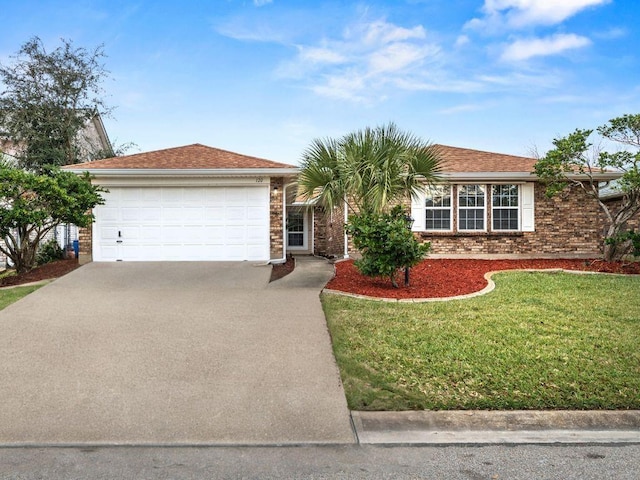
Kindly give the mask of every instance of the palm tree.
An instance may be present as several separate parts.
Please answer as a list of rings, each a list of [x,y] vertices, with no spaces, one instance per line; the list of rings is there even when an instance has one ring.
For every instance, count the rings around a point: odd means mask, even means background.
[[[409,133],[402,131],[393,123],[374,128],[368,128],[347,134],[339,139],[315,139],[303,154],[302,166],[298,181],[300,193],[307,198],[318,197],[318,202],[326,208],[332,209],[346,201],[352,211],[358,213],[379,213],[384,212],[408,197],[417,195],[424,183],[432,183],[437,180],[440,169],[440,159],[436,147]]]

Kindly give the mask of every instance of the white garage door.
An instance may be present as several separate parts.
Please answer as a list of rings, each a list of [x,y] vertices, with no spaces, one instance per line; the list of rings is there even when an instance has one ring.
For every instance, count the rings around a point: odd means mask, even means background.
[[[239,261],[243,260],[264,261],[269,260],[269,193],[268,186],[237,187],[174,187],[130,188],[110,187],[105,197],[105,204],[96,208],[93,241],[93,255],[95,261]]]

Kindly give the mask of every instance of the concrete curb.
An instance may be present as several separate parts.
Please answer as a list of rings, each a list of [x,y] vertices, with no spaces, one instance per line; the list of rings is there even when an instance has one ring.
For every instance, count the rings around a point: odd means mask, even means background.
[[[640,443],[640,410],[623,411],[423,411],[401,412],[371,412],[351,411],[352,420],[360,444],[414,445],[419,444],[513,444]]]

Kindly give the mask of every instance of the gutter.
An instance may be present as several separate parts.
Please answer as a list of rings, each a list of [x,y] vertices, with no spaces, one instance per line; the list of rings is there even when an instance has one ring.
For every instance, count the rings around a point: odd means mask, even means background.
[[[116,176],[120,177],[141,176],[157,177],[170,176],[192,177],[207,176],[232,176],[236,177],[241,176],[275,176],[296,175],[300,172],[298,168],[244,168],[222,169],[115,169],[68,168],[67,168],[63,170],[78,174],[86,172],[97,178],[101,177]]]

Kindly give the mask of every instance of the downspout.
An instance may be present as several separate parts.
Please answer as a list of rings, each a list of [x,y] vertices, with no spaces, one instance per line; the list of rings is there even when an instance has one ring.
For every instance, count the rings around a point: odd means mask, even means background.
[[[344,238],[344,259],[349,258],[348,243],[348,236],[346,231],[345,229]],[[348,221],[348,205],[346,200],[345,198],[344,205],[344,223],[345,225]]]
[[[296,182],[292,182],[287,184],[283,183],[282,193],[283,197],[283,209],[282,213],[283,223],[283,257],[279,259],[270,260],[269,263],[272,264],[278,264],[285,263],[287,259],[287,246],[286,223],[287,218],[286,215],[286,205],[287,195],[286,197],[287,188]]]

